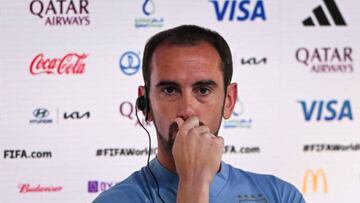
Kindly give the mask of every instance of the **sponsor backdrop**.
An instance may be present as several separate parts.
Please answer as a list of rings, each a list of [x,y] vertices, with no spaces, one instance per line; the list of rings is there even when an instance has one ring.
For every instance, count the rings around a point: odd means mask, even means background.
[[[360,25],[359,0],[307,0],[299,1],[271,0],[200,0],[196,1],[134,0],[130,1],[50,0],[30,0],[18,1],[2,0],[0,7],[0,151],[0,202],[21,203],[55,202],[68,203],[90,202],[98,195],[146,164],[147,153],[156,154],[156,138],[153,123],[146,124],[141,114],[140,120],[150,131],[154,145],[149,150],[147,135],[136,120],[134,104],[137,96],[137,86],[142,85],[141,64],[144,44],[150,36],[162,30],[182,24],[195,24],[216,30],[227,39],[233,52],[234,66],[234,80],[239,86],[239,96],[232,118],[223,122],[219,134],[225,138],[223,159],[237,167],[255,172],[274,174],[294,184],[310,203],[358,202],[354,196],[360,192]]]

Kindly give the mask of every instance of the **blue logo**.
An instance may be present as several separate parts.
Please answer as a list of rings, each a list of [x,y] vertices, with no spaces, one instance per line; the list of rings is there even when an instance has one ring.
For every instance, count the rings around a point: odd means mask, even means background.
[[[157,18],[159,17],[149,17],[154,15],[156,11],[156,6],[154,0],[144,0],[144,2],[142,6],[142,11],[143,13],[146,17],[135,18],[135,28],[147,28],[154,27],[159,28],[163,27],[164,23],[164,19],[163,17]]]
[[[228,120],[224,120],[224,128],[251,128],[252,124],[252,118],[245,117],[244,114],[244,106],[242,101],[238,98],[236,103],[235,108],[232,114],[232,116],[233,118]]]
[[[32,114],[34,117],[34,118],[29,120],[30,124],[52,124],[54,119],[50,118],[49,119],[50,111],[44,108],[36,108],[32,113]]]
[[[226,20],[231,21],[246,21],[248,20],[253,21],[258,19],[264,21],[266,20],[266,15],[265,11],[264,2],[261,0],[210,0],[214,7],[216,16],[218,21],[222,21]]]
[[[145,0],[145,1],[142,8],[143,9],[143,13],[148,16],[154,14],[156,9],[155,4],[152,0]]]
[[[346,101],[341,102],[337,100],[333,100],[327,101],[322,100],[318,101],[314,101],[310,102],[302,101],[298,101],[301,105],[304,116],[305,121],[309,122],[313,120],[318,121],[323,121],[327,122],[334,121],[341,121],[345,119],[352,121],[353,117],[351,105],[349,100],[344,100]]]
[[[34,117],[39,118],[44,118],[48,117],[50,113],[47,109],[43,108],[37,108],[39,109],[35,109],[33,112]]]
[[[119,63],[120,68],[123,73],[127,75],[133,75],[137,73],[140,68],[141,64],[141,63],[139,55],[134,52],[130,51],[128,51],[121,56]]]

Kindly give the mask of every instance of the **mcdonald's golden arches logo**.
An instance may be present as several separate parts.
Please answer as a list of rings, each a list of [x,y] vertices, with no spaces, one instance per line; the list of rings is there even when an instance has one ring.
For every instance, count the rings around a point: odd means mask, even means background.
[[[305,172],[303,179],[303,183],[302,192],[305,194],[308,190],[308,180],[310,179],[312,184],[311,184],[313,193],[318,191],[319,181],[321,177],[322,180],[321,184],[322,182],[323,193],[327,193],[328,191],[328,185],[327,178],[323,169],[318,169],[315,173],[313,170],[309,169]]]

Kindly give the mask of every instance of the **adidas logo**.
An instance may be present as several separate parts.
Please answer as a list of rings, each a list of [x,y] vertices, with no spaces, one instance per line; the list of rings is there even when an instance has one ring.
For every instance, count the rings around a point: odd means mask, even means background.
[[[325,5],[332,19],[336,26],[346,26],[346,23],[343,17],[334,0],[324,0]],[[317,6],[313,11],[314,14],[316,19],[317,19],[319,25],[322,26],[331,26],[330,22],[326,14],[321,6]],[[303,21],[303,25],[306,26],[315,26],[313,19],[310,16]]]

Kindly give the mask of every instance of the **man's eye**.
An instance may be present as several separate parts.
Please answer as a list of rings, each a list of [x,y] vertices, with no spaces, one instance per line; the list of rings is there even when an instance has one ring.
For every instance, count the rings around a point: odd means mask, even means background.
[[[202,87],[198,89],[198,92],[202,95],[208,95],[210,93],[210,89],[208,88]]]
[[[168,95],[172,95],[175,94],[176,90],[174,87],[165,87],[163,90],[164,93]]]

